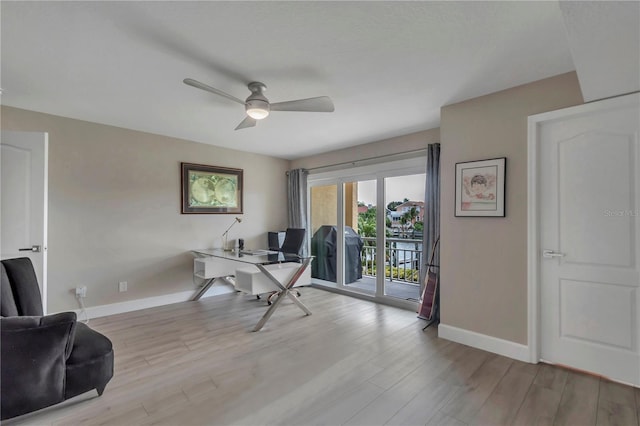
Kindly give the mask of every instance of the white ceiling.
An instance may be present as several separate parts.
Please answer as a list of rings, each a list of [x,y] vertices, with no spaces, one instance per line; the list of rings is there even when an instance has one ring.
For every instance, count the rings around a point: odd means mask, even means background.
[[[110,2],[1,2],[1,70],[2,104],[290,159],[438,127],[441,106],[570,71],[575,69],[558,2]],[[326,95],[334,99],[335,113],[276,112],[253,128],[233,131],[245,114],[241,105],[181,83],[188,76],[243,99],[249,94],[245,84],[257,80],[267,84],[266,94],[272,102]]]

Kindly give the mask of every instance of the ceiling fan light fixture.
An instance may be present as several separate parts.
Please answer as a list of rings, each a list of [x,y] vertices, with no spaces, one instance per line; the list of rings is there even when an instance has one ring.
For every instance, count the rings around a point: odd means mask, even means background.
[[[245,106],[246,112],[248,116],[254,119],[259,120],[266,118],[270,112],[270,108],[269,103],[258,99],[257,99],[247,101]]]
[[[234,96],[190,78],[186,78],[182,81],[188,85],[198,89],[207,91],[244,105],[247,116],[241,122],[234,130],[238,130],[256,126],[257,121],[265,118],[269,116],[271,110],[278,111],[322,112],[334,112],[334,107],[332,100],[327,96],[293,100],[270,104],[268,100],[263,93],[266,89],[266,85],[259,82],[251,82],[247,86],[251,94],[244,102]]]

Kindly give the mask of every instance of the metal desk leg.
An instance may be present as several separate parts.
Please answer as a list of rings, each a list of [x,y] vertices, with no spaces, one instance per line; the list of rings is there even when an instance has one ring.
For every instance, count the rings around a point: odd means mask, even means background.
[[[228,278],[233,277],[233,274],[228,276],[214,277],[206,280],[203,285],[192,298],[191,301],[196,301],[200,299],[213,284],[214,284],[215,280],[220,279],[224,280],[226,283],[235,287],[234,283],[230,282]]]
[[[200,299],[219,277],[215,277],[207,280],[203,285],[192,298],[191,301],[196,301]]]
[[[258,264],[256,265],[260,270],[263,273],[279,288],[282,293],[278,297],[272,304],[255,327],[253,331],[258,331],[262,328],[273,313],[275,311],[286,295],[302,310],[304,311],[306,315],[311,315],[311,312],[290,290],[295,284],[300,277],[311,262],[312,258],[307,258],[302,264],[286,285],[284,285],[278,280],[262,265]]]

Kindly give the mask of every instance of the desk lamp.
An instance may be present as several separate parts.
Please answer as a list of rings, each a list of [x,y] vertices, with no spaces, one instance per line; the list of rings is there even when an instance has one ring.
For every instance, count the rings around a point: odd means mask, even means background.
[[[238,223],[242,222],[242,218],[236,216],[233,222],[226,230],[222,235],[223,243],[223,250],[226,251],[230,251],[234,250],[232,248],[228,248],[227,241],[228,234],[231,228],[237,223]]]

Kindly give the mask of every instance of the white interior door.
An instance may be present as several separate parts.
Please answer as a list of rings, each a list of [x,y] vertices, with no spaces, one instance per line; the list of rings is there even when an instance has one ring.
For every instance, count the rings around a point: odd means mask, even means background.
[[[43,309],[47,313],[47,290],[46,281],[47,260],[46,256],[47,244],[47,166],[48,142],[47,133],[2,131],[0,147],[0,181],[1,191],[0,202],[1,210],[0,247],[0,258],[30,257],[33,262],[43,298]]]
[[[543,360],[592,372],[623,382],[640,385],[640,318],[640,259],[638,249],[640,241],[640,148],[638,144],[640,113],[637,94],[632,96],[571,109],[570,115],[543,122],[539,128],[539,165],[540,295],[540,353]]]

